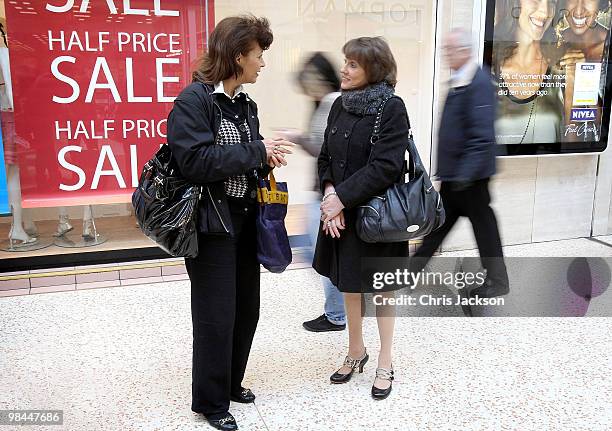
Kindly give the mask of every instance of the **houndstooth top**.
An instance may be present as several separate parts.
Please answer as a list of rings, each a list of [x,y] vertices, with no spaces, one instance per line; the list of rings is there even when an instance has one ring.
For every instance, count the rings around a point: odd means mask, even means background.
[[[245,119],[239,124],[233,122],[223,117],[218,133],[216,143],[219,145],[238,145],[245,141],[242,140],[242,134],[245,133],[248,143],[251,139],[251,133]],[[244,198],[249,190],[249,180],[246,174],[242,174],[240,175],[228,178],[224,183],[226,195],[235,198]]]
[[[216,99],[222,112],[222,120],[217,134],[216,141],[216,145],[239,145],[249,143],[252,139],[251,133],[246,118],[247,110],[246,106],[247,102],[247,96],[241,85],[236,89],[234,97],[230,97],[225,91],[222,81],[215,85],[215,92],[221,96]],[[256,172],[251,173],[247,173],[228,178],[224,183],[225,194],[230,198],[239,199],[255,200],[256,196]]]

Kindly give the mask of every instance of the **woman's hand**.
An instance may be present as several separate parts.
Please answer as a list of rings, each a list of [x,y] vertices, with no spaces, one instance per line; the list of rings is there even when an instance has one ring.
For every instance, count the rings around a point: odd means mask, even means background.
[[[566,77],[566,81],[571,80],[572,85],[575,75],[575,69],[576,64],[581,62],[585,62],[586,58],[584,53],[580,50],[573,49],[567,51],[561,59],[559,63],[561,67],[565,69]]]
[[[336,194],[332,194],[327,196],[322,202],[320,208],[321,209],[323,222],[326,223],[340,214],[345,207],[344,206]]]
[[[323,230],[326,235],[330,235],[334,238],[340,238],[340,231],[346,228],[345,224],[344,213],[341,211],[338,215],[327,222],[323,222]]]
[[[286,166],[285,154],[292,154],[292,151],[286,148],[296,146],[293,142],[280,138],[276,138],[272,139],[267,138],[263,140],[266,149],[267,161],[268,165],[273,168],[276,167]]]

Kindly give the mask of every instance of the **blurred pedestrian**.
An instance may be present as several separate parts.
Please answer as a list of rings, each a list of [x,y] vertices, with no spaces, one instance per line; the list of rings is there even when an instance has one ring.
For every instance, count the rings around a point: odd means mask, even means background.
[[[472,225],[483,266],[487,272],[485,283],[470,292],[471,296],[490,297],[504,295],[509,292],[509,285],[496,218],[490,205],[489,180],[496,170],[495,153],[495,92],[489,76],[473,59],[470,33],[461,29],[454,29],[445,38],[443,46],[445,59],[451,69],[450,87],[441,118],[438,136],[438,165],[436,175],[441,182],[441,194],[446,214],[446,220],[442,227],[426,236],[412,260],[411,271],[419,272],[439,247],[460,216],[468,217]]]
[[[302,146],[316,160],[320,154],[329,113],[333,103],[340,95],[340,79],[333,65],[323,53],[315,52],[305,63],[298,75],[298,82],[302,90],[313,102],[313,111],[307,131],[303,132],[280,131],[279,135]],[[305,329],[312,332],[320,332],[344,330],[346,326],[346,318],[342,293],[331,282],[328,277],[322,277],[325,297],[324,312],[321,316],[302,324]],[[308,225],[313,251],[318,234],[320,222],[320,196],[308,205]],[[317,178],[315,184],[315,190],[320,190]]]

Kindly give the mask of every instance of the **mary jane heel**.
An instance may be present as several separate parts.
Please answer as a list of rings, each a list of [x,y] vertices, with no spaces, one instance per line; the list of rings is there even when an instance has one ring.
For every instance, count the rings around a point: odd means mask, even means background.
[[[374,399],[378,400],[382,400],[388,397],[392,390],[392,382],[394,379],[394,372],[392,366],[391,369],[379,368],[376,369],[376,378],[382,380],[386,380],[390,382],[389,388],[383,389],[379,388],[374,385],[372,387],[371,394]]]
[[[364,365],[368,362],[369,356],[365,350],[362,357],[357,359],[350,358],[347,354],[343,365],[351,369],[349,373],[345,374],[339,373],[339,370],[330,376],[330,382],[334,384],[338,384],[347,383],[351,378],[355,370],[357,369],[359,373],[363,372]]]

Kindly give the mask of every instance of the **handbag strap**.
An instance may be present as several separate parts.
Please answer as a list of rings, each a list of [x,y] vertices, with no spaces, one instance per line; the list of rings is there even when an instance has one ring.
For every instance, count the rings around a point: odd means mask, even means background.
[[[409,133],[409,145],[406,147],[409,154],[409,159],[412,163],[408,164],[406,160],[404,160],[401,177],[403,179],[408,172],[410,180],[414,178],[417,172],[417,161],[414,154],[413,143],[413,136],[409,121],[408,119]],[[382,120],[382,117],[386,103],[395,96],[390,96],[383,99],[377,110],[375,122],[373,127],[373,131],[370,139],[371,147],[370,153],[368,159],[368,165],[370,162],[375,144],[379,138]]]
[[[269,173],[270,188],[271,192],[276,192],[277,190],[277,185],[273,172],[273,170],[272,169]]]
[[[388,100],[389,100],[394,96],[390,96],[383,99],[377,110],[375,122],[373,128],[373,132],[370,139],[370,142],[373,146],[379,138],[383,112],[386,104]],[[370,155],[371,157],[371,152]]]

